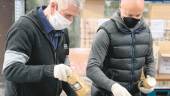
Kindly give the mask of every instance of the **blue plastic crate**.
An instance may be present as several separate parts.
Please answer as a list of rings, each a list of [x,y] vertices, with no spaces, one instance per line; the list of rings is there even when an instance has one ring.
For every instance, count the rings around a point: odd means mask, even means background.
[[[155,89],[152,93],[148,94],[148,96],[170,96],[170,89]]]

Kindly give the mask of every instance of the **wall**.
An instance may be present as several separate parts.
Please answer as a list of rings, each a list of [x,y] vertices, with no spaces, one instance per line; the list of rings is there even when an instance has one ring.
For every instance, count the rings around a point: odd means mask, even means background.
[[[88,18],[86,17],[91,18],[102,18],[104,15],[104,0],[86,0],[82,11],[82,18]]]
[[[5,36],[7,31],[11,25],[14,18],[14,0],[0,0],[0,70],[2,69],[3,57],[4,53],[5,41]]]

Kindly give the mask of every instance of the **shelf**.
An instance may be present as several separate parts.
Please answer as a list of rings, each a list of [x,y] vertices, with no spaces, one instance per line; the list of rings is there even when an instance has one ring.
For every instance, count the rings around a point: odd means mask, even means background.
[[[159,81],[170,81],[170,74],[157,74],[156,79]]]

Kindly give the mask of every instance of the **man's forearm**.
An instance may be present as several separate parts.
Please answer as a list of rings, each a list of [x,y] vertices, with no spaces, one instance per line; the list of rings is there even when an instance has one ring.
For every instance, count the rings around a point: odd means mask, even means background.
[[[93,66],[92,67],[88,67],[87,70],[87,76],[99,87],[105,89],[109,91],[111,91],[111,88],[112,86],[115,82],[107,77],[101,70],[102,69],[97,68],[99,67]]]
[[[30,65],[26,65],[17,63],[15,64],[14,64],[10,66],[5,69],[4,70],[3,72],[5,77],[7,80],[21,83],[30,82],[36,82],[40,81],[44,78],[48,77],[52,77],[53,79],[53,73],[54,65],[38,65],[34,66]]]

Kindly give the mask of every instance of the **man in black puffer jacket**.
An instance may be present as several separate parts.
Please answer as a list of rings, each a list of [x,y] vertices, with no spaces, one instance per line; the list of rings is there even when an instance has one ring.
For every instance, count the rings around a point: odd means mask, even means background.
[[[75,94],[67,83],[68,77],[72,72],[71,68],[65,64],[68,64],[69,46],[69,40],[68,36],[67,29],[72,22],[74,16],[78,15],[79,11],[79,2],[76,0],[49,0],[49,3],[47,7],[43,6],[37,8],[32,10],[27,15],[23,16],[17,21],[13,25],[9,30],[7,37],[7,41],[5,54],[4,58],[3,71],[6,81],[5,88],[5,96],[59,96],[62,90],[63,84],[65,89],[67,87],[67,91],[65,92],[69,92],[68,88],[70,88],[73,94],[67,94],[71,96],[75,96]]]
[[[154,77],[155,73],[153,53],[152,42],[152,37],[149,29],[142,18],[144,7],[144,0],[122,0],[120,6],[120,10],[117,11],[111,19],[102,24],[99,28],[93,43],[88,62],[87,71],[87,76],[93,81],[92,90],[92,96],[140,96],[144,93],[146,94],[153,91],[155,84],[156,86],[156,81]],[[151,84],[149,88],[143,87],[140,86],[140,79],[142,71],[144,71],[144,74],[147,80],[150,80],[146,83]],[[154,84],[149,83],[152,80]]]

